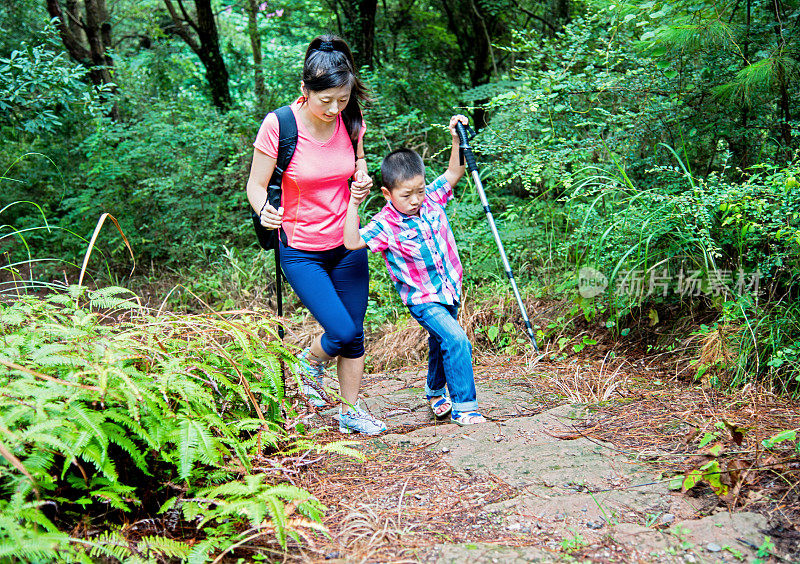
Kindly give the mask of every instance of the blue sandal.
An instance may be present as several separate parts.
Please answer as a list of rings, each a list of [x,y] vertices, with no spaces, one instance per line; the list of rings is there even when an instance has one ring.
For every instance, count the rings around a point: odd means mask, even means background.
[[[451,416],[451,421],[461,426],[485,423],[487,420],[479,413],[474,411],[468,412],[458,412],[453,409]]]
[[[448,397],[444,395],[440,396],[427,397],[429,405],[434,416],[438,419],[445,417],[452,409],[452,403]]]

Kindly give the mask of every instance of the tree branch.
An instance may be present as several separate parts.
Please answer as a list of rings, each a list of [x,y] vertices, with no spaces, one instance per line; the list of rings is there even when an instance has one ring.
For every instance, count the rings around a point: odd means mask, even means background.
[[[199,34],[200,32],[198,25],[193,21],[191,17],[186,10],[183,4],[182,0],[177,0],[179,6],[186,22]]]
[[[183,39],[195,53],[199,53],[201,49],[200,45],[195,38],[186,28],[186,21],[181,18],[177,13],[174,6],[170,0],[163,0],[169,12],[175,28],[175,33]]]
[[[57,18],[58,22],[57,26],[64,45],[74,59],[90,66],[91,66],[91,52],[83,46],[68,25],[58,0],[47,0],[46,4],[49,15],[53,18]]]
[[[542,17],[518,5],[517,9],[532,18],[535,19],[548,26],[554,33],[558,31],[558,28],[552,23],[548,21]]]

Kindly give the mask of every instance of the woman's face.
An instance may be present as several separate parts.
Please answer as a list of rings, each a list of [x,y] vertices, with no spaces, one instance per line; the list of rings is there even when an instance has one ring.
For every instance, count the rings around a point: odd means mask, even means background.
[[[347,86],[332,88],[320,91],[310,91],[303,86],[302,89],[307,99],[308,108],[312,115],[325,122],[332,122],[345,108],[351,96],[351,87]]]

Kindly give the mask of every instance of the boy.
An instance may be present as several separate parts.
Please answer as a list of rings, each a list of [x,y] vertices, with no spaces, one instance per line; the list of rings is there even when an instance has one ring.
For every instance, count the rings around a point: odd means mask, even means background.
[[[462,268],[444,207],[453,194],[453,188],[464,174],[465,167],[459,163],[459,139],[455,129],[456,122],[468,123],[466,117],[458,115],[451,117],[449,127],[452,137],[452,149],[447,171],[426,187],[422,159],[415,151],[400,148],[386,156],[381,166],[384,185],[380,188],[388,202],[366,227],[359,230],[358,206],[366,197],[368,189],[352,189],[344,227],[344,244],[349,249],[369,248],[372,252],[382,252],[389,271],[401,298],[413,316],[429,333],[429,363],[426,391],[429,404],[435,416],[440,419],[451,412],[451,420],[460,425],[483,423],[485,419],[477,410],[476,392],[471,361],[471,344],[457,321],[457,310],[461,296]],[[449,389],[451,401],[445,393]]]

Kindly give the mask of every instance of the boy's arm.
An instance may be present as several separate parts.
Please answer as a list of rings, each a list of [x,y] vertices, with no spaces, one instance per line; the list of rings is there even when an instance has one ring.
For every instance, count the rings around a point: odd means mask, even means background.
[[[358,207],[366,198],[372,185],[372,181],[364,171],[359,169],[354,173],[354,182],[351,183],[350,188],[351,193],[346,214],[343,234],[345,247],[350,250],[356,250],[366,247],[366,243],[359,233],[359,224]]]
[[[460,122],[466,126],[468,125],[468,119],[462,115],[456,115],[451,118],[448,128],[451,131],[452,141],[451,153],[448,168],[444,174],[445,178],[453,189],[465,173],[465,165],[460,163],[460,140],[455,128],[456,123]]]
[[[347,249],[352,250],[356,250],[366,247],[366,243],[359,233],[359,224],[358,207],[360,203],[351,195],[347,210],[344,227],[344,244]]]

